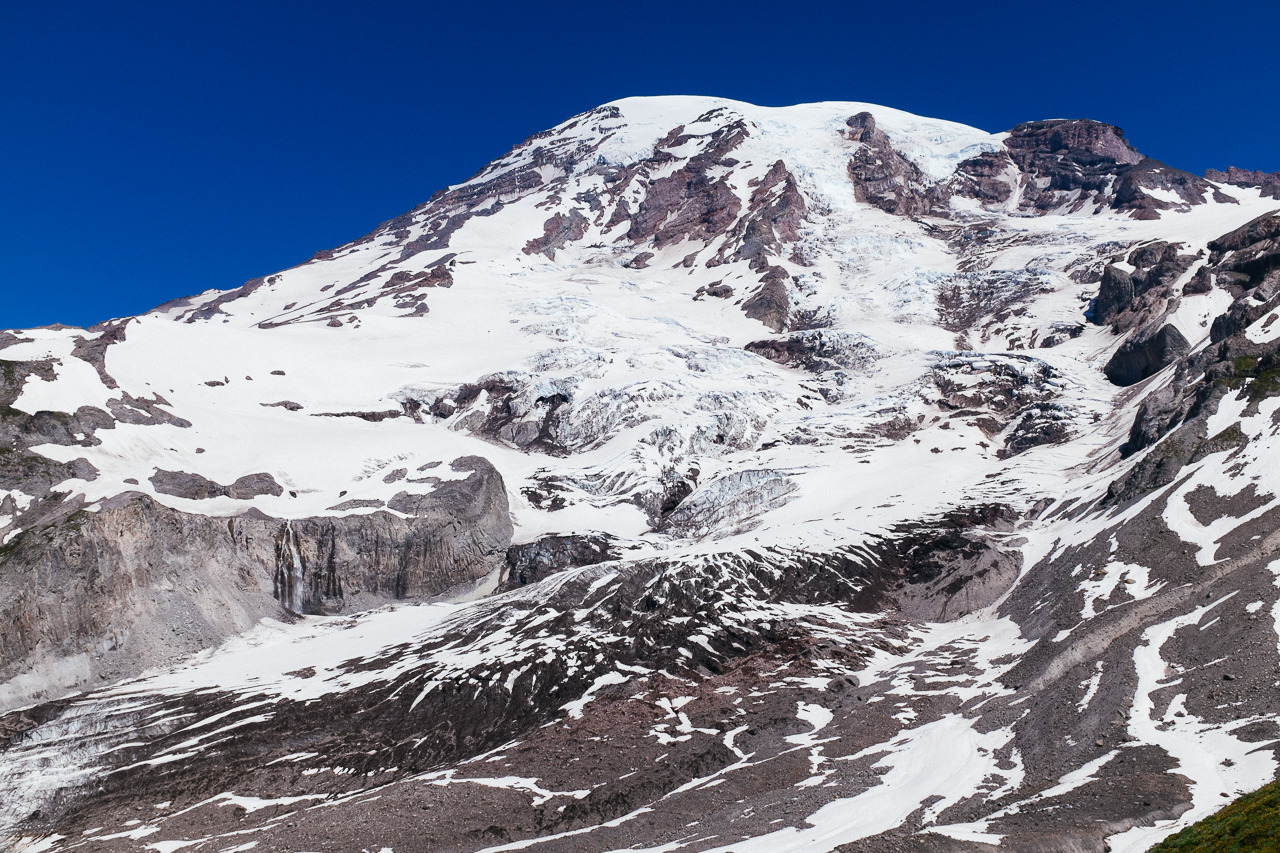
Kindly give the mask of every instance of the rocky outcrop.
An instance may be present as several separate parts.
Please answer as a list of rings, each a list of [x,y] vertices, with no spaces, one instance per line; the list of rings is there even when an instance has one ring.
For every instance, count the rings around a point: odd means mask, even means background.
[[[1260,217],[1209,243],[1210,257],[1207,265],[1214,272],[1216,284],[1230,290],[1237,296],[1264,285],[1274,291],[1277,275],[1280,271],[1280,214],[1272,213]]]
[[[787,327],[790,316],[790,300],[787,284],[791,279],[790,274],[780,266],[769,266],[761,280],[761,285],[758,290],[743,302],[742,308],[747,317],[757,320],[775,332],[780,332]]]
[[[49,524],[19,534],[0,551],[0,708],[122,677],[209,647],[267,617],[363,610],[391,600],[431,597],[480,578],[502,567],[512,531],[502,477],[483,458],[466,456],[453,465],[471,473],[465,479],[446,481],[430,493],[408,497],[395,506],[410,517],[390,513],[281,520],[253,511],[236,517],[218,518],[179,512],[138,493],[119,495],[94,512],[74,508]]]
[[[833,330],[816,329],[792,333],[783,338],[749,342],[743,347],[746,351],[786,366],[799,368],[815,373],[840,370],[865,370],[882,356],[867,339],[851,333]]]
[[[893,148],[888,136],[877,127],[874,117],[868,112],[862,112],[847,119],[846,138],[861,144],[849,160],[847,169],[857,200],[874,206],[890,214],[912,217],[927,213],[931,207],[929,186],[919,167]]]
[[[567,215],[558,212],[544,223],[544,232],[542,236],[528,241],[523,250],[526,255],[539,253],[554,261],[556,250],[564,247],[566,243],[581,239],[587,231],[588,221],[578,210],[573,210]]]
[[[736,241],[738,245],[732,257],[737,260],[747,260],[753,269],[768,269],[768,257],[791,255],[793,260],[801,260],[786,248],[795,244],[799,238],[799,231],[807,216],[807,205],[795,179],[782,160],[777,160],[762,179],[749,181],[749,185],[753,187],[747,210],[730,236],[729,246]]]
[[[1255,187],[1259,189],[1262,197],[1280,199],[1280,172],[1267,173],[1259,170],[1246,170],[1231,166],[1225,172],[1214,169],[1206,170],[1205,178],[1210,181],[1229,184],[1242,187]]]
[[[746,124],[740,120],[724,124],[705,136],[686,135],[684,126],[677,127],[655,145],[655,156],[644,165],[651,166],[672,158],[664,150],[697,141],[702,149],[672,174],[649,182],[637,210],[631,216],[626,238],[635,245],[649,240],[658,249],[686,239],[709,242],[725,234],[738,218],[743,205],[723,174],[724,167],[738,164],[730,155],[748,135]]]
[[[503,584],[504,588],[512,588],[538,582],[551,574],[571,568],[593,565],[615,559],[619,556],[611,536],[575,534],[546,536],[533,542],[511,546],[506,553],[507,577]]]
[[[948,192],[988,203],[1003,204],[1013,199],[1018,209],[1033,213],[1076,212],[1092,206],[1125,211],[1140,219],[1158,218],[1161,211],[1204,203],[1205,195],[1217,192],[1204,180],[1145,157],[1130,145],[1119,128],[1091,120],[1049,120],[1018,124],[1007,134],[1002,151],[983,153],[958,165],[955,176],[947,183]],[[1230,200],[1218,193],[1216,200]],[[1168,199],[1171,193],[1177,197],[1177,202]]]
[[[1122,387],[1136,384],[1174,363],[1189,351],[1189,342],[1174,326],[1166,325],[1148,337],[1132,338],[1124,343],[1104,367],[1104,373],[1111,382]]]
[[[160,493],[193,500],[204,500],[216,497],[228,497],[238,500],[250,500],[261,495],[280,496],[284,491],[271,474],[263,472],[242,476],[229,486],[223,486],[200,475],[187,472],[157,470],[150,480],[156,491]]]

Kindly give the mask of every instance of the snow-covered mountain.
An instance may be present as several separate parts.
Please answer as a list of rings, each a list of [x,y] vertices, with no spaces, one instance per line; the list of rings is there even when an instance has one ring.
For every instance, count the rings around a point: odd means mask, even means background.
[[[60,327],[0,333],[0,734],[0,838],[11,850],[238,850],[1139,851],[1277,775],[1280,690],[1280,471],[1280,177],[1234,169],[1200,178],[1141,156],[1114,127],[1084,120],[1033,121],[999,135],[857,102],[765,108],[720,99],[675,97],[620,100],[564,122],[361,239],[277,274],[86,330]]]

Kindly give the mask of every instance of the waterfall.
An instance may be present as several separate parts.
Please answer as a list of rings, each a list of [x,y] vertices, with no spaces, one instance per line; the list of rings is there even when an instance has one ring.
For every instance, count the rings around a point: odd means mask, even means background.
[[[299,615],[303,614],[303,577],[304,571],[297,532],[293,530],[291,520],[287,520],[282,545],[282,566],[277,566],[277,573],[283,575],[286,570],[288,574],[281,578],[279,597],[284,607],[291,612]]]

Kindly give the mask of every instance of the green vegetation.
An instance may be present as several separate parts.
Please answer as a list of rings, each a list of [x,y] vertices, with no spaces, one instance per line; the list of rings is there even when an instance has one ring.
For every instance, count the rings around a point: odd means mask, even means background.
[[[1152,849],[1151,853],[1280,853],[1280,779],[1255,792],[1242,797],[1219,812],[1169,838]]]
[[[1269,397],[1280,395],[1280,366],[1274,353],[1269,353],[1262,357],[1244,355],[1236,356],[1231,359],[1234,375],[1221,381],[1229,387],[1235,389],[1247,380],[1246,395],[1251,402],[1256,402]]]
[[[1246,374],[1253,371],[1257,368],[1259,361],[1258,357],[1250,356],[1236,356],[1232,361],[1235,372],[1239,374]]]

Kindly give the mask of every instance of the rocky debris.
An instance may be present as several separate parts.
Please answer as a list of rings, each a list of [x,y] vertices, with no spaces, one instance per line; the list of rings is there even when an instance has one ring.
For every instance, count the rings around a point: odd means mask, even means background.
[[[385,420],[400,417],[405,414],[402,409],[388,409],[390,410],[367,411],[329,412],[313,413],[311,417],[354,417],[372,423],[378,423]]]
[[[781,472],[769,470],[748,470],[735,472],[698,484],[696,480],[681,480],[660,508],[660,516],[654,528],[683,537],[701,539],[713,536],[734,535],[748,531],[758,525],[759,516],[788,502],[797,487],[794,481]]]
[[[961,332],[983,327],[982,320],[989,318],[995,323],[1002,323],[1019,312],[1019,307],[1038,295],[1052,290],[1046,271],[1034,269],[1021,270],[996,270],[977,272],[966,272],[944,275],[936,281],[936,297],[940,325],[950,331]]]
[[[494,441],[527,450],[563,456],[567,451],[559,439],[560,409],[570,402],[568,388],[548,393],[543,384],[534,384],[529,377],[513,372],[483,377],[473,384],[466,384],[430,400],[414,398],[415,391],[409,389],[403,392],[406,400],[414,400],[435,418],[446,419],[458,415],[457,427]],[[477,403],[487,405],[487,410],[480,408]]]
[[[1030,404],[1019,412],[1011,429],[1004,435],[1004,444],[996,454],[1001,458],[1010,458],[1038,446],[1065,443],[1074,436],[1069,413],[1063,406],[1055,403]]]
[[[286,322],[336,323],[353,357],[376,351],[369,375],[415,386],[359,388],[350,407],[391,391],[397,412],[323,411],[327,417],[404,418],[323,459],[325,471],[358,471],[355,495],[292,468],[227,486],[151,454],[191,416],[201,437],[288,394],[320,413],[335,397],[291,346],[311,334],[277,333],[252,368],[211,349],[183,383],[222,408],[177,410],[146,384],[100,393],[106,370],[148,351],[140,326],[0,336],[35,361],[6,363],[0,390],[0,600],[0,709],[86,688],[85,696],[0,717],[0,832],[58,848],[450,849],[469,852],[536,841],[547,849],[798,847],[876,851],[980,849],[982,832],[1012,849],[1102,848],[1126,830],[1150,830],[1267,769],[1280,729],[1269,701],[1279,663],[1272,628],[1280,516],[1264,475],[1280,378],[1273,214],[1206,244],[1184,209],[1204,201],[1231,227],[1270,208],[1249,191],[1232,207],[1199,180],[1140,157],[1115,128],[1090,122],[1033,122],[1000,139],[952,125],[838,108],[786,140],[785,112],[719,105],[693,120],[683,99],[670,121],[625,128],[627,104],[578,116],[364,239],[237,297],[211,294],[165,308],[168,317],[207,313],[210,329],[259,336]],[[102,499],[104,483],[147,481],[211,512],[290,482],[288,521],[253,510],[221,519],[175,511],[135,492]],[[409,474],[438,447],[494,441],[517,481],[462,458],[464,479]],[[507,341],[468,364],[432,323],[469,316],[512,325]],[[62,406],[79,375],[99,396],[74,414],[17,411],[17,393]],[[455,239],[474,217],[498,216],[485,235],[514,234],[542,221],[506,247]],[[507,485],[522,497],[515,514],[530,541],[512,547]],[[279,363],[298,365],[275,391],[250,394]],[[446,311],[428,315],[426,297],[458,276]],[[219,650],[209,647],[270,615],[277,621]],[[111,680],[168,662],[180,667],[109,688]],[[339,424],[258,413],[321,434]],[[217,442],[201,438],[210,472],[227,470]],[[1183,752],[1205,746],[1229,758],[1215,769]],[[404,348],[372,349],[393,326],[405,325]],[[1133,387],[1107,390],[1096,369],[1111,354],[1110,372]],[[448,595],[451,600],[415,608],[390,602]],[[509,448],[557,457],[547,469]],[[1037,225],[1027,215],[1072,213]],[[140,453],[121,470],[120,447]]]
[[[609,820],[737,761],[740,755],[723,745],[723,724],[697,743],[673,730],[665,743],[649,729],[677,716],[662,709],[661,696],[705,695],[707,706],[686,709],[702,727],[733,719],[733,694],[768,685],[785,659],[804,658],[791,671],[821,675],[810,661],[819,657],[849,666],[869,656],[867,627],[826,616],[822,608],[837,604],[870,613],[882,594],[860,561],[845,554],[816,554],[768,550],[748,555],[714,555],[694,565],[656,560],[630,562],[611,573],[589,567],[553,585],[529,585],[506,596],[519,605],[511,610],[479,604],[464,617],[375,655],[340,663],[342,673],[383,672],[394,658],[399,675],[368,681],[360,690],[325,692],[317,702],[278,697],[265,714],[243,695],[210,689],[161,698],[167,720],[218,718],[239,733],[209,752],[196,745],[201,761],[148,762],[192,737],[180,724],[155,725],[138,735],[124,712],[115,718],[124,725],[99,734],[112,747],[106,773],[90,780],[72,813],[65,798],[43,804],[38,824],[60,819],[76,824],[79,837],[94,819],[162,792],[174,817],[224,791],[267,793],[287,780],[292,795],[338,795],[356,786],[409,782],[418,774],[484,754],[517,738],[532,742],[514,760],[541,767],[535,775],[553,790],[576,790],[563,773],[602,773],[589,790],[611,783],[567,817],[553,805],[524,832],[507,823],[510,838]],[[795,700],[820,696],[788,684],[781,700],[757,711],[760,731],[739,732],[745,748],[782,752],[795,726]],[[645,750],[642,778],[618,786],[619,774],[593,760],[576,769],[550,745],[572,746],[573,753],[630,760],[615,738]],[[599,754],[591,737],[546,726],[573,707],[568,722],[590,715],[599,722],[639,713],[650,722],[615,728]],[[234,809],[213,809],[201,816],[210,831],[246,828]],[[790,619],[788,609],[815,607],[809,622]],[[802,780],[809,762],[803,757],[788,784]],[[639,691],[650,691],[648,702],[627,703]],[[857,705],[847,683],[837,690]],[[340,766],[355,769],[355,779],[335,771]],[[315,678],[300,668],[295,678]],[[593,717],[597,702],[605,716]]]
[[[563,482],[562,478],[546,474],[544,468],[531,478],[531,484],[522,488],[521,495],[536,509],[548,512],[555,512],[563,509],[570,505],[572,501],[567,496],[571,488]]]
[[[1084,332],[1084,325],[1079,323],[1068,323],[1056,322],[1052,324],[1050,333],[1045,336],[1039,344],[1040,348],[1050,348],[1079,337]]]
[[[937,519],[896,527],[873,548],[876,558],[895,585],[898,607],[910,617],[932,621],[956,619],[993,603],[1012,585],[1023,565],[1016,540],[1002,541],[1000,535],[1011,531],[1018,516],[1007,506],[991,504],[953,510]]]
[[[1231,166],[1225,172],[1214,169],[1206,170],[1205,178],[1212,182],[1229,184],[1241,187],[1258,187],[1263,198],[1280,199],[1280,172],[1268,173],[1257,170],[1246,170]]]
[[[277,407],[286,409],[288,411],[299,411],[303,409],[303,406],[293,401],[284,400],[273,403],[265,403],[259,404],[265,407]]]

